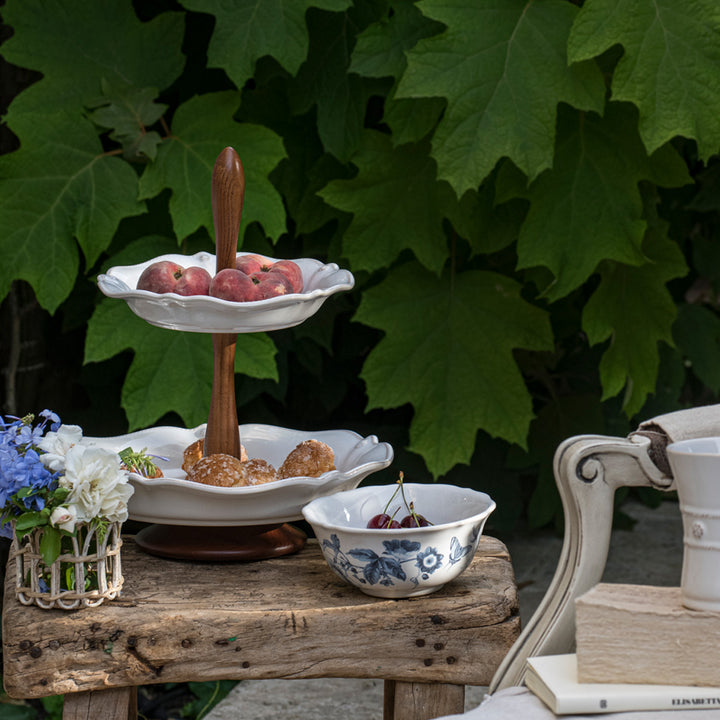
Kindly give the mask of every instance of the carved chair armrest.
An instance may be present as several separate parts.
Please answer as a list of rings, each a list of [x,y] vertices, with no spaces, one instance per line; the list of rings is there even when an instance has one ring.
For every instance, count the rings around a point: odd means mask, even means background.
[[[563,545],[557,569],[544,598],[497,671],[489,688],[490,694],[506,687],[521,685],[524,681],[526,659],[531,656],[570,652],[574,648],[575,628],[575,599],[600,582],[606,563],[611,533],[615,490],[623,486],[649,486],[664,490],[672,490],[673,480],[650,459],[650,439],[638,434],[627,439],[615,437],[584,435],[569,438],[558,447],[554,459],[554,471],[563,506],[565,522]]]

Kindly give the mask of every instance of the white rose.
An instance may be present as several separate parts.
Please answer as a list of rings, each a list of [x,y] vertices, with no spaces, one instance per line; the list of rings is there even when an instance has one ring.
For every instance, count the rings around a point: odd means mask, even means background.
[[[82,429],[76,425],[61,425],[57,431],[51,431],[46,434],[38,444],[38,448],[45,452],[40,455],[40,459],[44,466],[52,472],[62,471],[65,466],[65,456],[69,449],[78,443],[82,440]]]
[[[70,490],[67,502],[77,507],[77,522],[88,522],[96,518],[105,518],[111,522],[123,522],[128,518],[127,503],[135,489],[128,482],[128,473],[121,468],[121,461],[118,455],[112,451],[89,445],[77,444],[69,449],[65,457],[65,474],[59,483]]]
[[[53,526],[71,533],[74,532],[75,526],[77,519],[77,508],[73,505],[67,505],[69,506],[55,508],[51,514],[50,519],[50,524]]]

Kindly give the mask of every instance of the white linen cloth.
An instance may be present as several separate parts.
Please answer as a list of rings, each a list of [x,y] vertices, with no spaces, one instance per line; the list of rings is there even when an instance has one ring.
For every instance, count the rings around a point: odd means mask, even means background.
[[[658,416],[641,423],[631,435],[640,435],[648,437],[651,441],[650,457],[657,467],[668,477],[672,477],[672,473],[665,450],[668,444],[682,440],[693,438],[720,436],[720,404],[711,405],[677,411]]]

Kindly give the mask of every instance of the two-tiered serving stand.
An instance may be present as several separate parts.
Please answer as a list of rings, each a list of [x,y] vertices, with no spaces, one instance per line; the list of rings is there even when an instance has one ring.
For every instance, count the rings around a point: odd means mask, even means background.
[[[356,487],[367,476],[390,465],[393,457],[392,447],[373,436],[363,437],[347,429],[310,432],[259,424],[238,425],[234,386],[234,367],[237,334],[283,329],[298,325],[315,313],[330,295],[354,287],[353,274],[336,266],[305,258],[295,260],[303,273],[304,291],[252,302],[232,302],[213,297],[154,293],[136,289],[138,278],[147,266],[160,260],[170,259],[184,266],[201,265],[212,274],[235,264],[244,197],[244,171],[236,151],[228,147],[219,154],[213,170],[211,195],[217,255],[202,252],[191,257],[168,254],[137,265],[115,267],[98,277],[98,284],[104,295],[125,300],[134,313],[153,325],[174,330],[212,334],[214,358],[213,382],[208,423],[194,428],[156,427],[118,437],[94,439],[97,444],[119,451],[127,446],[169,459],[161,464],[163,478],[153,479],[130,475],[135,491],[129,502],[129,518],[150,524],[136,534],[136,543],[148,553],[165,557],[194,560],[255,560],[293,553],[305,546],[305,534],[288,523],[302,518],[301,507],[314,498]],[[225,453],[239,458],[241,442],[250,457],[262,458],[277,467],[301,441],[314,439],[327,443],[334,451],[336,469],[317,477],[286,478],[261,485],[225,488],[188,481],[182,468],[184,448],[204,437],[204,454]]]

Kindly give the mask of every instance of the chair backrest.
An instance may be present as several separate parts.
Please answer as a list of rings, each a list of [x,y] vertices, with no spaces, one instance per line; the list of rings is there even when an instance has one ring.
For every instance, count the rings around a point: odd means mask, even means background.
[[[573,651],[575,640],[575,599],[586,592],[601,580],[608,554],[612,526],[614,495],[617,488],[624,486],[649,486],[664,490],[673,490],[673,480],[665,465],[650,458],[657,455],[649,437],[637,434],[627,438],[588,435],[569,438],[558,447],[554,460],[555,479],[562,499],[565,520],[564,541],[556,572],[542,601],[497,671],[489,688],[490,694],[503,688],[523,684],[527,657],[531,656],[564,653]]]

